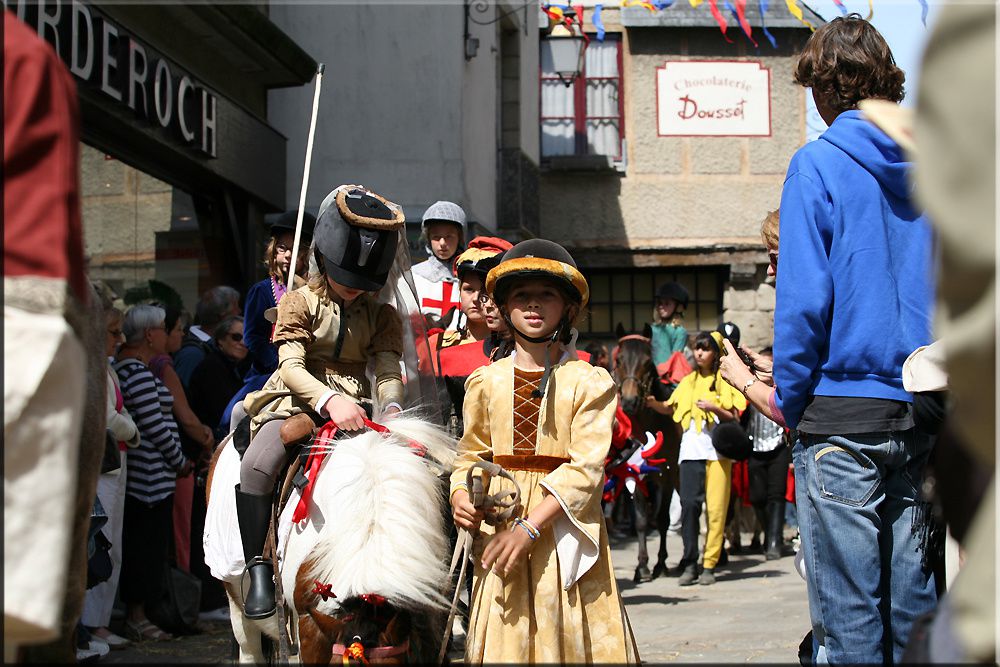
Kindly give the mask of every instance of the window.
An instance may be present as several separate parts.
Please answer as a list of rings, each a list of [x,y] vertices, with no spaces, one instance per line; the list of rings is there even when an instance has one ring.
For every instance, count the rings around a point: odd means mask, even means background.
[[[542,157],[574,155],[602,155],[621,161],[623,132],[623,99],[621,93],[621,82],[622,43],[619,37],[608,35],[602,43],[592,36],[585,52],[584,72],[568,87],[562,83],[553,69],[550,44],[546,39],[541,41],[541,147]]]
[[[612,337],[619,322],[630,333],[640,333],[645,323],[652,322],[655,290],[664,282],[677,281],[689,291],[690,300],[684,316],[685,327],[691,335],[701,330],[714,330],[719,323],[724,285],[728,277],[728,267],[687,267],[675,269],[663,268],[658,269],[602,270],[583,270],[590,287],[589,315],[578,323],[577,327],[583,336]]]

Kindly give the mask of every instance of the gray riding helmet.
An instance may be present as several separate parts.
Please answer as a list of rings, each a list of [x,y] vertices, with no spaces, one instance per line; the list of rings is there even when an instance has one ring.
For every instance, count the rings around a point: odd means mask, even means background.
[[[400,207],[359,185],[342,185],[330,193],[321,205],[313,236],[317,264],[321,263],[327,275],[344,286],[365,291],[378,291],[384,286],[396,255],[399,233],[406,221]]]
[[[426,233],[427,226],[432,223],[439,222],[443,222],[452,224],[458,227],[460,232],[459,249],[465,245],[467,228],[467,217],[462,207],[455,203],[441,200],[434,203],[423,213],[421,226],[422,230]]]

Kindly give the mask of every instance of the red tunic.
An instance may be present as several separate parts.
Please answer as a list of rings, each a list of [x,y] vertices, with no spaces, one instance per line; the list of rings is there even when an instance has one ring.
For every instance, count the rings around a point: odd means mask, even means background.
[[[4,252],[3,273],[5,277],[36,276],[66,280],[76,297],[83,303],[87,302],[89,291],[84,270],[83,245],[79,192],[79,114],[75,83],[53,48],[9,11],[4,11],[4,81],[3,86],[4,136]]]

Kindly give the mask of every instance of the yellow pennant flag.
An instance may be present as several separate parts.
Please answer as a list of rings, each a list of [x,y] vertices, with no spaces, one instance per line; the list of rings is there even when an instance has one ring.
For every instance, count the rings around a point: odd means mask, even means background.
[[[795,0],[786,0],[786,5],[790,13],[801,22],[810,28],[811,31],[815,32],[815,26],[804,18],[802,11]]]

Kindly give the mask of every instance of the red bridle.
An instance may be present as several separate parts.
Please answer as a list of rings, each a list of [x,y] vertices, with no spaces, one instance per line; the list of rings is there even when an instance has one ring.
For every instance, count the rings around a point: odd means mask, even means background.
[[[368,664],[369,659],[379,659],[397,656],[408,652],[409,648],[409,639],[396,646],[384,646],[376,647],[366,652],[358,640],[349,645],[339,644],[334,644],[332,648],[332,656],[342,656],[343,664],[347,665],[352,660],[356,660],[364,664]],[[357,640],[360,638],[356,637],[353,639]]]

